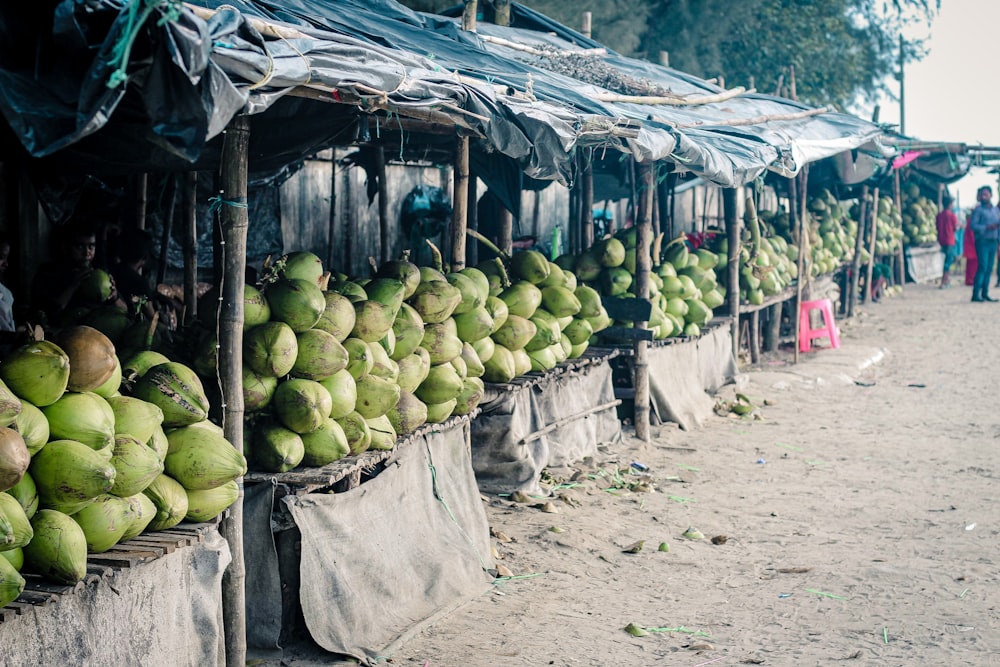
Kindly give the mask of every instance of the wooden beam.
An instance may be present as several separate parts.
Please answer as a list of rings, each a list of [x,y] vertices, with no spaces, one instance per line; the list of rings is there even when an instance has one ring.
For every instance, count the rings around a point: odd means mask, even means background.
[[[850,279],[848,285],[847,316],[853,318],[858,299],[858,292],[860,281],[861,257],[865,246],[864,242],[867,225],[868,207],[868,185],[863,185],[859,205],[859,219],[857,223],[857,232],[855,243],[854,255],[852,259]]]
[[[137,175],[136,184],[135,209],[135,228],[143,231],[146,227],[146,220],[148,193],[148,177],[147,173],[143,172]]]
[[[727,299],[729,308],[730,324],[732,340],[732,352],[737,363],[739,359],[740,337],[739,326],[740,304],[740,259],[741,227],[737,209],[737,190],[733,188],[726,188],[722,191],[724,224],[727,236],[727,269],[728,273],[727,288]]]
[[[462,16],[461,27],[462,31],[476,32],[477,26],[477,0],[465,0],[465,4]]]
[[[872,298],[872,282],[874,270],[877,234],[877,228],[880,192],[878,186],[873,189],[873,201],[871,215],[871,221],[869,239],[869,254],[870,258],[867,267],[865,289],[862,295],[862,303],[868,303]]]
[[[378,209],[379,231],[379,257],[382,264],[387,263],[390,259],[391,241],[392,237],[388,215],[388,191],[385,152],[384,146],[380,143],[375,146],[375,165],[378,181]]]
[[[223,427],[226,438],[238,451],[242,451],[244,408],[242,380],[242,341],[244,314],[244,292],[248,220],[248,151],[250,130],[248,117],[240,114],[232,120],[225,134],[221,165],[221,202],[220,220],[225,244],[221,293],[223,298],[219,322],[219,370],[222,388],[223,412]],[[228,542],[232,560],[223,575],[223,611],[227,667],[244,667],[246,663],[245,568],[243,549],[243,487],[242,477],[237,480],[239,495],[220,524],[220,532]]]
[[[637,233],[636,280],[636,299],[648,300],[649,296],[650,275],[652,266],[650,252],[652,241],[652,213],[654,182],[652,165],[648,162],[635,164],[640,196],[637,203],[636,220]],[[638,340],[634,342],[635,359],[634,363],[635,383],[635,394],[634,403],[636,436],[647,443],[650,439],[650,400],[648,354],[648,341]],[[640,329],[647,329],[647,321],[636,321],[634,327]]]
[[[581,188],[580,192],[581,200],[581,215],[578,222],[580,235],[581,251],[590,248],[594,242],[594,224],[593,215],[594,189],[592,156],[582,154],[580,158],[584,160],[584,166],[581,176]]]
[[[470,157],[469,153],[470,143],[468,136],[459,136],[456,145],[453,175],[453,205],[451,225],[451,271],[457,271],[466,267],[466,235],[469,203]]]
[[[184,307],[183,322],[186,325],[192,324],[198,317],[198,293],[197,289],[198,275],[197,242],[197,191],[198,173],[193,171],[185,174],[183,178],[182,210],[183,236],[182,242],[184,279],[183,290]]]

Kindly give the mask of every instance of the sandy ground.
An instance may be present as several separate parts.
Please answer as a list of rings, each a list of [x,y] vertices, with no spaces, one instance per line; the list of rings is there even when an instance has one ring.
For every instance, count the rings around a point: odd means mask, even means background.
[[[628,438],[574,469],[554,470],[553,513],[507,498],[490,497],[487,512],[500,561],[514,575],[406,643],[390,664],[435,667],[680,665],[1000,665],[1000,623],[997,550],[1000,455],[996,411],[1000,324],[1000,303],[971,304],[968,287],[908,286],[902,295],[863,307],[854,320],[841,322],[843,348],[807,354],[794,366],[786,349],[739,376],[737,386],[760,408],[744,418],[713,416],[701,429],[685,432],[671,425],[654,428],[653,443]],[[631,623],[649,633],[635,637],[624,629]],[[701,532],[704,540],[682,537],[689,527]],[[730,399],[737,387],[729,385],[719,395]],[[634,461],[649,467],[644,475],[631,466]]]

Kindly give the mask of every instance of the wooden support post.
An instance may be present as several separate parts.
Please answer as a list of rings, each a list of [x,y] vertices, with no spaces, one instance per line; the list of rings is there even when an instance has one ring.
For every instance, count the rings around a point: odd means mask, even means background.
[[[749,337],[748,342],[750,354],[750,361],[753,366],[759,365],[760,351],[760,327],[759,310],[755,310],[750,313],[749,322]]]
[[[869,239],[868,238],[870,259],[867,266],[866,273],[865,289],[862,295],[862,303],[868,303],[872,297],[872,284],[874,268],[876,261],[875,253],[877,236],[877,228],[880,192],[878,186],[873,189],[873,198]]]
[[[638,299],[649,299],[650,276],[652,265],[650,253],[652,241],[652,230],[651,226],[654,182],[652,167],[649,163],[636,163],[636,170],[639,181],[640,196],[636,213],[637,239],[636,272],[636,295]],[[650,400],[648,354],[648,342],[644,340],[636,340],[634,344],[634,353],[635,392],[634,403],[636,436],[647,443],[650,439]],[[635,328],[646,329],[648,322],[643,321],[634,323]]]
[[[780,342],[780,336],[782,312],[782,304],[780,302],[767,307],[767,312],[768,316],[762,332],[762,342],[764,351],[772,352],[778,349]]]
[[[594,242],[594,225],[593,214],[594,192],[592,154],[581,156],[585,163],[581,176],[581,203],[579,225],[582,250],[590,249]]]
[[[868,203],[868,185],[863,185],[859,207],[859,219],[857,223],[857,233],[854,254],[851,265],[851,274],[848,284],[847,317],[853,317],[858,298],[858,292],[860,281],[861,258],[862,252],[865,247],[864,240],[867,227]]]
[[[510,24],[511,4],[511,0],[493,0],[494,16],[494,24],[501,26],[507,26]]]
[[[135,228],[143,231],[146,227],[146,217],[148,201],[148,174],[144,172],[137,175],[136,184],[135,209]]]
[[[470,141],[468,136],[458,136],[456,146],[453,175],[453,207],[451,225],[451,271],[458,271],[466,267],[466,239],[469,185],[469,153]]]
[[[378,181],[378,208],[379,230],[379,253],[380,263],[387,263],[391,258],[391,242],[392,238],[388,216],[388,192],[386,163],[384,145],[379,142],[375,147],[375,163]]]
[[[897,256],[898,265],[897,270],[897,284],[901,287],[905,285],[905,254],[902,240],[900,240]],[[894,203],[897,210],[902,212],[901,187],[901,174],[897,168],[894,175]]]
[[[592,12],[588,11],[584,11],[582,17],[582,23],[581,34],[590,39],[592,35]]]
[[[465,0],[465,4],[462,17],[462,30],[472,32],[476,32],[477,26],[477,0]]]
[[[222,388],[224,435],[233,446],[242,452],[244,408],[242,380],[242,341],[244,314],[244,292],[246,247],[248,223],[248,165],[249,121],[246,115],[239,115],[232,120],[226,132],[222,155],[221,174],[221,204],[220,219],[225,246],[223,250],[222,305],[219,321],[219,342],[220,348],[218,365]],[[223,576],[223,611],[227,667],[244,667],[246,663],[245,568],[243,549],[243,477],[237,479],[239,495],[220,525],[220,532],[228,542],[232,560]]]
[[[728,272],[727,287],[727,300],[729,308],[731,332],[734,358],[738,364],[740,343],[739,328],[740,293],[739,271],[740,267],[740,221],[737,212],[737,190],[732,188],[723,188],[724,221],[727,237],[728,250],[727,267]]]
[[[336,153],[336,148],[331,148],[331,172],[329,184],[330,188],[328,224],[327,233],[327,253],[326,266],[328,270],[337,265],[336,261],[335,248],[339,247],[336,242],[337,216],[337,181],[338,177]]]
[[[467,209],[467,228],[478,232],[478,178],[473,172],[470,166],[470,172],[468,180]],[[478,243],[467,244],[466,253],[467,260],[470,266],[475,266],[479,263],[478,252]]]
[[[512,213],[504,207],[501,206],[498,215],[499,222],[498,223],[498,246],[504,254],[511,255],[513,252],[513,220]]]
[[[802,286],[806,279],[805,275],[806,270],[804,246],[804,239],[805,231],[803,223],[803,218],[800,214],[798,203],[797,177],[793,176],[789,182],[789,211],[792,228],[795,232],[799,250],[797,260],[797,277],[794,303],[791,315],[794,335],[793,363],[799,363],[799,353],[800,331],[798,315],[801,305]]]
[[[182,243],[184,280],[183,291],[184,305],[183,324],[188,325],[193,323],[198,317],[198,294],[197,290],[198,274],[197,241],[197,191],[198,173],[192,171],[184,175],[182,202]],[[167,264],[164,256],[163,264]],[[166,244],[162,250],[166,251]]]
[[[162,220],[162,228],[160,241],[161,245],[160,255],[157,269],[156,284],[164,283],[166,278],[167,261],[169,242],[174,222],[176,205],[178,197],[179,184],[181,177],[178,175],[170,175],[168,178],[168,186],[170,193],[168,206]]]

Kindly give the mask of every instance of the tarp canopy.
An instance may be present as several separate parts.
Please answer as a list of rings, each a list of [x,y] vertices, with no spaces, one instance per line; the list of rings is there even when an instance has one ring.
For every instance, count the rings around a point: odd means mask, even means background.
[[[553,76],[560,86],[565,86],[560,71],[580,78],[574,92],[592,103],[599,99],[604,113],[642,121],[640,136],[627,142],[639,160],[666,160],[675,163],[677,170],[693,172],[716,184],[730,187],[746,184],[768,169],[789,177],[797,173],[802,166],[876,141],[882,132],[878,126],[856,117],[828,109],[818,109],[784,98],[751,92],[727,91],[715,84],[647,61],[625,57],[523,5],[511,3],[511,28],[481,23],[476,28],[486,50],[534,67],[531,89],[537,97],[544,90],[539,81]],[[609,91],[644,97],[677,97],[673,103],[644,104],[642,99],[615,102]],[[445,13],[456,14],[462,10],[457,7]],[[673,141],[660,140],[665,132]],[[699,98],[718,102],[696,103]]]
[[[394,3],[207,2],[157,5],[143,22],[145,3],[118,0],[64,0],[56,4],[4,3],[0,8],[0,108],[18,142],[34,158],[53,156],[100,171],[213,169],[218,165],[223,130],[237,113],[251,114],[251,171],[275,170],[330,145],[348,145],[393,129],[417,135],[408,119],[445,132],[462,129],[483,140],[483,150],[506,156],[534,178],[567,182],[572,176],[572,150],[578,145],[616,143],[614,118],[597,118],[561,103],[515,98],[480,80],[464,78],[435,61],[427,49],[408,51],[405,43],[392,43],[394,31],[420,32],[406,9]],[[361,129],[358,116],[382,112]],[[467,56],[473,48],[444,38]],[[363,26],[378,34],[378,40],[364,34]]]

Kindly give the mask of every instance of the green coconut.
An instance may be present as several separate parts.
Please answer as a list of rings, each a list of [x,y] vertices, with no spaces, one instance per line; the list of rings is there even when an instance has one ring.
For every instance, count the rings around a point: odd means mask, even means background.
[[[79,284],[74,294],[81,299],[95,304],[104,303],[110,300],[114,292],[114,283],[109,273],[102,269],[95,268],[88,273]]]
[[[425,328],[421,346],[429,352],[431,364],[440,364],[448,362],[461,354],[463,341],[458,336],[453,334],[445,324],[427,324]]]
[[[470,342],[490,335],[496,327],[493,319],[485,307],[480,306],[458,315],[454,317],[457,333],[457,337],[464,342]]]
[[[365,341],[358,338],[348,338],[343,343],[344,348],[348,351],[348,362],[347,369],[352,376],[356,379],[371,372],[374,365],[371,349]]]
[[[17,599],[23,591],[26,582],[10,559],[4,557],[4,554],[11,552],[0,553],[0,571],[0,608]]]
[[[326,300],[323,292],[317,284],[300,278],[286,278],[277,281],[268,286],[265,293],[271,312],[271,320],[283,322],[289,325],[294,332],[298,333],[311,328],[318,322],[326,307]]]
[[[191,522],[200,523],[209,521],[215,518],[236,501],[239,495],[239,488],[236,481],[230,481],[216,488],[203,490],[187,490],[188,502],[188,509],[185,519]]]
[[[350,448],[345,434],[342,427],[334,419],[327,419],[319,428],[307,434],[301,436],[304,452],[302,463],[307,466],[318,467],[326,465],[345,457],[350,453]]]
[[[398,364],[390,358],[385,348],[379,343],[369,343],[372,361],[372,367],[370,374],[395,383],[398,376]]]
[[[522,347],[527,352],[532,352],[548,346],[558,341],[561,335],[561,329],[557,320],[550,314],[540,308],[530,320],[536,326],[536,334]],[[508,345],[509,349],[514,349],[512,346]]]
[[[355,409],[357,398],[357,390],[355,378],[345,369],[319,381],[322,386],[327,390],[331,398],[330,418],[337,419],[343,417]]]
[[[423,338],[425,325],[422,319],[415,309],[407,303],[403,303],[394,320],[391,330],[395,338],[395,345],[390,356],[393,360],[397,361],[410,354],[420,345]]]
[[[422,280],[408,302],[418,313],[425,324],[432,323],[439,323],[450,317],[462,300],[462,292],[442,277],[442,279]]]
[[[483,380],[487,382],[496,383],[507,383],[517,376],[514,357],[511,350],[500,344],[494,345],[494,352],[488,360],[484,361],[484,369]]]
[[[426,378],[430,368],[430,357],[428,352],[422,347],[418,347],[414,353],[399,360],[397,363],[399,370],[397,377],[397,383],[403,391],[414,392],[421,382]]]
[[[5,492],[16,499],[29,519],[34,515],[38,508],[39,504],[38,492],[34,481],[29,472],[25,471],[20,481]]]
[[[485,310],[486,310],[493,322],[493,327],[491,333],[495,332],[498,328],[504,324],[509,314],[509,310],[507,304],[497,296],[490,295],[487,299],[484,305]]]
[[[286,278],[292,278],[304,280],[318,285],[320,280],[324,273],[322,261],[317,255],[308,251],[294,251],[284,255],[279,261],[281,268],[280,274]]]
[[[148,447],[157,453],[158,458],[162,461],[165,457],[169,449],[169,442],[165,433],[162,427],[158,426],[153,430],[153,434],[146,443]]]
[[[270,320],[270,307],[262,292],[252,285],[244,284],[244,320],[243,325],[245,329],[260,325]]]
[[[316,429],[330,416],[332,405],[332,398],[323,385],[316,381],[296,378],[282,383],[276,389],[272,404],[275,413],[284,426],[299,434],[307,433]]]
[[[29,466],[32,454],[27,447],[21,434],[10,428],[0,426],[0,492],[4,491],[13,487],[19,482]]]
[[[24,560],[23,555],[23,550],[20,548],[16,548],[5,551],[0,551],[0,559],[4,559],[18,572],[22,569]],[[3,575],[0,572],[0,589],[2,589],[4,584],[2,580]]]
[[[447,282],[460,291],[461,299],[453,311],[453,316],[467,312],[483,305],[488,294],[482,294],[479,286],[474,279],[461,273],[446,273]]]
[[[296,334],[289,325],[283,322],[271,321],[260,325],[245,332],[243,343],[244,362],[259,374],[274,377],[282,377],[288,374],[294,366],[298,352],[298,340]]]
[[[355,411],[367,420],[383,415],[397,403],[400,393],[399,385],[374,375],[370,374],[356,380],[357,396]]]
[[[420,400],[429,405],[447,402],[457,396],[462,387],[462,379],[453,365],[447,363],[431,366],[426,379],[419,385],[414,393]]]
[[[14,396],[28,401],[39,407],[49,405],[59,399],[66,390],[70,375],[69,358],[63,350],[50,341],[39,341],[17,348],[6,357],[0,365],[0,379],[3,383],[0,387],[0,425],[9,425],[19,411],[17,402]]]
[[[570,324],[561,331],[568,337],[572,344],[577,345],[588,341],[593,333],[593,328],[587,320],[578,318],[574,318]]]
[[[527,353],[530,359],[530,368],[532,371],[543,372],[550,370],[559,363],[553,351],[550,347],[547,347],[528,352]]]
[[[344,279],[345,280],[338,280],[330,289],[346,297],[351,303],[367,300],[367,294],[361,284],[353,281]]]
[[[185,518],[188,507],[187,494],[184,487],[176,480],[164,473],[156,477],[153,481],[143,492],[156,508],[155,514],[147,526],[148,530],[154,531],[167,530],[177,525]]]
[[[542,307],[556,317],[562,317],[575,315],[579,313],[582,306],[579,300],[572,291],[565,287],[559,286],[551,286],[542,288]]]
[[[129,512],[130,522],[120,539],[119,542],[124,542],[134,538],[144,531],[156,516],[157,510],[156,506],[151,499],[142,492],[124,499],[129,502]]]
[[[118,396],[106,399],[114,415],[114,434],[128,434],[134,437],[139,441],[144,443],[151,438],[156,428],[162,425],[164,417],[163,412],[157,405],[134,397]]]
[[[404,298],[409,298],[416,289],[420,282],[420,271],[418,266],[405,259],[401,259],[383,263],[379,268],[377,275],[380,278],[394,278],[402,282],[404,286]]]
[[[169,362],[171,360],[162,353],[150,350],[143,350],[130,355],[122,365],[122,372],[123,378],[130,381],[134,381],[144,375],[151,368],[160,364]]]
[[[427,404],[427,423],[442,423],[452,415],[457,403],[455,399],[439,404]]]
[[[481,360],[473,347],[470,343],[466,342],[463,346],[461,357],[466,367],[466,376],[477,377],[481,377],[485,371]]]
[[[56,510],[42,509],[36,514],[32,521],[34,536],[29,544],[23,548],[26,569],[57,583],[72,585],[83,579],[86,574],[87,554],[87,543],[85,534],[78,524],[69,516]]]
[[[324,294],[325,308],[318,321],[312,327],[331,334],[341,343],[349,336],[355,325],[356,317],[353,302],[347,297],[335,291],[326,291]]]
[[[466,267],[457,272],[472,280],[478,290],[480,302],[484,304],[489,295],[490,285],[488,276],[481,270],[475,267]]]
[[[258,373],[248,366],[243,364],[242,371],[242,384],[244,403],[244,408],[248,413],[262,410],[270,404],[279,382],[278,378]]]
[[[104,453],[96,451],[84,444],[71,440],[56,440],[49,443],[31,459],[29,470],[37,488],[40,507],[58,510],[67,514],[73,514],[92,502],[94,498],[110,491],[113,486],[116,472],[108,457]]]
[[[470,343],[480,360],[484,364],[493,356],[495,349],[495,343],[492,338],[488,337]]]
[[[511,313],[505,322],[491,337],[498,344],[503,346],[509,350],[522,349],[537,333],[537,325],[530,320],[516,314]]]
[[[479,378],[471,377],[466,377],[463,381],[463,386],[456,399],[456,403],[452,414],[459,415],[465,415],[469,414],[478,407],[482,400],[485,392],[485,387],[483,382]]]
[[[171,430],[167,436],[169,448],[164,460],[164,472],[187,489],[194,490],[213,488],[242,476],[247,470],[247,463],[242,453],[231,445],[220,432],[196,425]]]
[[[357,301],[353,305],[355,312],[355,325],[351,332],[351,336],[367,342],[375,342],[386,336],[391,330],[398,310],[374,300]]]
[[[401,391],[397,405],[385,413],[396,433],[400,435],[405,435],[413,432],[427,421],[427,406],[413,394],[407,391]]]
[[[164,414],[163,426],[168,428],[188,425],[207,419],[209,403],[200,379],[189,367],[177,362],[167,362],[150,368],[135,384],[132,391],[132,396],[157,405]]]
[[[93,389],[93,392],[106,399],[119,393],[122,381],[122,367],[117,354],[115,357],[115,368],[111,376],[104,383]]]
[[[545,280],[549,275],[550,271],[549,262],[542,253],[532,250],[525,250],[515,253],[511,258],[511,270],[513,274],[522,280],[537,284]]]
[[[129,500],[112,495],[105,494],[100,496],[92,503],[70,517],[81,527],[85,537],[88,551],[92,553],[103,553],[111,548],[120,541],[125,532],[131,525],[133,517]]]
[[[49,424],[50,438],[60,440],[73,440],[84,444],[95,450],[101,450],[114,444],[115,426],[115,414],[110,404],[103,398],[91,392],[74,393],[68,392],[53,404],[41,408]]]
[[[33,533],[29,517],[22,506],[15,497],[7,493],[0,493],[0,526],[4,526],[0,531],[0,551],[24,547],[31,540]]]
[[[405,287],[402,281],[394,278],[382,277],[377,277],[364,285],[364,288],[369,300],[378,302],[390,308],[393,313],[393,318],[398,311],[403,301],[405,292]]]
[[[285,472],[294,468],[300,464],[304,456],[304,444],[301,436],[297,433],[277,424],[260,424],[254,430],[251,442],[252,456],[256,467],[267,472]]]
[[[346,368],[349,358],[347,352],[333,334],[317,329],[311,329],[297,334],[297,348],[298,352],[291,370],[291,374],[297,377],[312,380],[320,380]]]
[[[109,489],[111,494],[120,497],[128,497],[139,493],[147,487],[164,469],[164,465],[156,451],[134,436],[126,434],[117,434],[115,438],[114,448],[111,459],[111,463],[116,472],[113,486]]]
[[[499,297],[507,306],[510,315],[515,315],[525,318],[530,318],[542,302],[542,292],[538,287],[527,281],[522,280],[515,283],[505,289],[500,293]]]
[[[391,450],[396,444],[397,434],[391,422],[387,416],[383,415],[366,420],[368,424],[371,435],[371,443],[368,449],[377,450]]]
[[[371,443],[371,433],[368,424],[362,416],[355,411],[342,418],[335,420],[342,428],[347,439],[351,454],[356,455],[362,453],[368,449]]]
[[[515,377],[523,375],[531,371],[531,360],[527,352],[523,349],[518,349],[514,350],[510,350],[514,363],[514,367]]]

